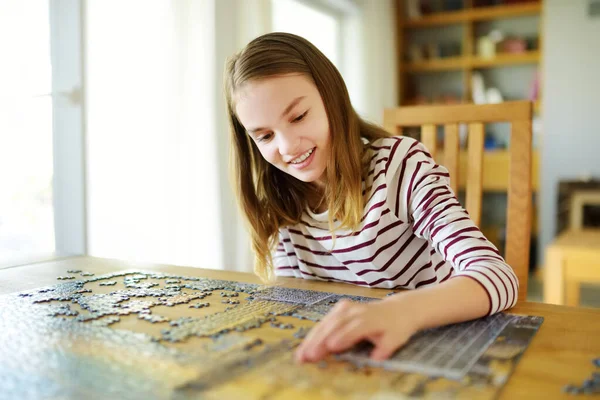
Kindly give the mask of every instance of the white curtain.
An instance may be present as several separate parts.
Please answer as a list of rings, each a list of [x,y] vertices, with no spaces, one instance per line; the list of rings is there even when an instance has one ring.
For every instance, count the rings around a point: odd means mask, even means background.
[[[223,267],[223,244],[220,217],[218,158],[215,116],[215,99],[216,85],[214,63],[214,2],[186,0],[131,0],[123,1],[87,1],[85,16],[85,70],[86,84],[88,236],[89,255],[130,260],[218,268]]]
[[[396,12],[393,0],[353,0],[359,11],[348,15],[342,28],[343,36],[344,59],[342,72],[348,88],[353,105],[362,117],[377,124],[383,124],[383,109],[398,106],[396,38],[395,18]]]

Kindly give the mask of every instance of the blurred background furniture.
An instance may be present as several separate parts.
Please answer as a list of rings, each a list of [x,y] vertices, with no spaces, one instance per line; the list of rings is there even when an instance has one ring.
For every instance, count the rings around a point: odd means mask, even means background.
[[[581,283],[588,283],[600,284],[600,229],[584,229],[582,230],[569,230],[562,233],[546,250],[546,264],[544,268],[544,302],[553,304],[579,306]]]

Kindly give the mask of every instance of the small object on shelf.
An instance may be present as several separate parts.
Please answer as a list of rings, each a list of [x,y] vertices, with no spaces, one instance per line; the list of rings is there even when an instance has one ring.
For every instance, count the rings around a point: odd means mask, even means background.
[[[488,36],[482,36],[477,41],[477,53],[481,58],[490,59],[495,57],[496,53],[496,45],[494,41]]]
[[[483,77],[480,72],[473,72],[471,80],[472,90],[472,99],[475,104],[486,104],[485,86],[484,82]]]
[[[501,42],[501,45],[500,45],[502,52],[509,53],[524,53],[527,49],[527,45],[525,40],[521,38],[508,38]]]
[[[484,149],[487,150],[493,150],[498,148],[499,146],[498,142],[495,136],[489,133],[485,133],[484,145]]]
[[[497,88],[488,88],[486,91],[486,102],[489,104],[495,104],[502,103],[503,101],[503,97],[499,89]]]

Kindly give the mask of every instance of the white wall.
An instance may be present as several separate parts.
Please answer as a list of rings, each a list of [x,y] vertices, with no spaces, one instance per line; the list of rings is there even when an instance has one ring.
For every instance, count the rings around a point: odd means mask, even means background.
[[[541,233],[540,252],[553,239],[556,227],[556,204],[558,181],[590,175],[600,179],[600,162],[598,155],[600,148],[600,17],[591,18],[587,15],[588,0],[546,0],[544,6],[545,11],[543,32],[544,48],[543,71],[543,132],[541,160],[541,196],[539,196]]]

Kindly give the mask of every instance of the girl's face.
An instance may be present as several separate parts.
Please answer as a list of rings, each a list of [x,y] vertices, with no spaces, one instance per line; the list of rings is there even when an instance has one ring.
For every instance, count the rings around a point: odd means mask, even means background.
[[[255,143],[266,161],[285,172],[304,182],[312,182],[322,187],[324,183],[324,174],[329,153],[330,140],[329,125],[324,105],[319,92],[311,79],[301,74],[290,74],[248,82],[239,89],[235,97],[236,113],[239,120]]]

